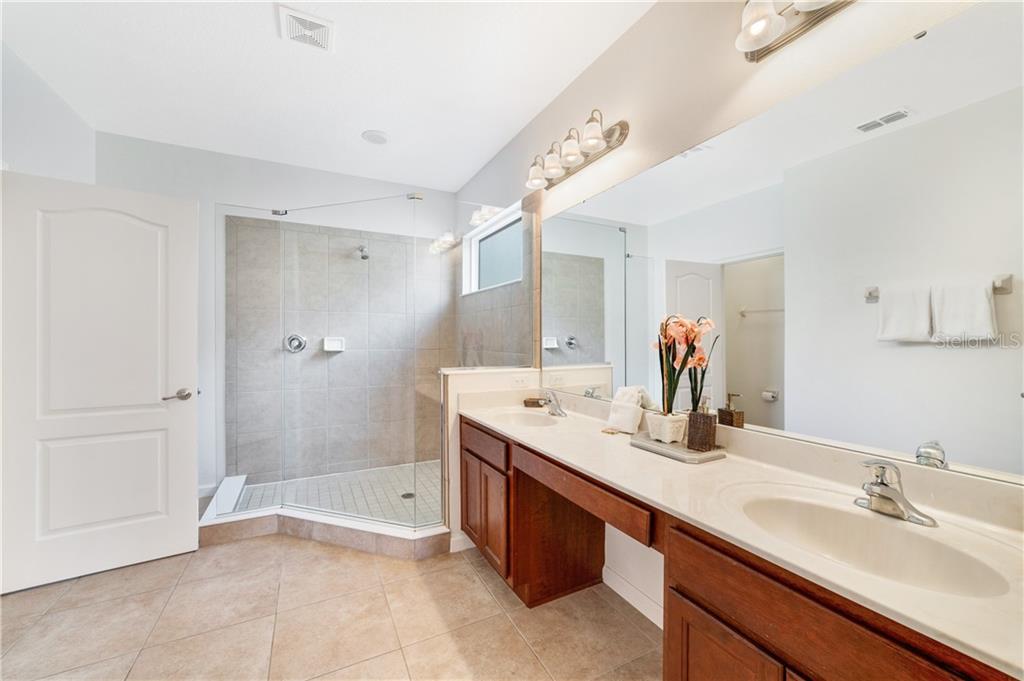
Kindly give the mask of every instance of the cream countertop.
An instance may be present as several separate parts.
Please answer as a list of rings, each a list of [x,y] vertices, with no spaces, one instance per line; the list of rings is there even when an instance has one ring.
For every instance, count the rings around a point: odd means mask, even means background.
[[[573,412],[553,427],[531,427],[493,420],[498,414],[522,407],[461,407],[459,413],[578,471],[709,532],[947,645],[1019,678],[1024,670],[1024,626],[1021,619],[1024,594],[1024,538],[1018,531],[942,511],[919,502],[912,489],[907,490],[908,499],[939,522],[938,528],[926,528],[876,514],[871,517],[881,523],[902,523],[901,529],[953,546],[993,568],[1009,585],[1004,594],[981,597],[951,594],[910,585],[858,570],[824,555],[784,541],[758,527],[742,510],[742,498],[753,489],[790,498],[804,498],[841,507],[863,494],[858,477],[848,485],[731,453],[723,460],[697,465],[688,465],[631,447],[628,435],[603,435],[601,420]]]

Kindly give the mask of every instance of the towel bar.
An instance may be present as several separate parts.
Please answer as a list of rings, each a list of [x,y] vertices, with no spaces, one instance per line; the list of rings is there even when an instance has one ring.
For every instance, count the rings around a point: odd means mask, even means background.
[[[993,278],[993,290],[994,294],[1001,295],[1011,294],[1013,291],[1013,274],[1001,274]],[[875,286],[865,288],[864,297],[866,303],[877,303],[879,299],[879,287]]]

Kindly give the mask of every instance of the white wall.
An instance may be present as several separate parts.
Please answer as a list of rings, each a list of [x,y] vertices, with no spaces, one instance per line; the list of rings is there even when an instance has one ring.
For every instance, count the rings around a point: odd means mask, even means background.
[[[760,64],[748,64],[733,46],[743,5],[738,2],[659,2],[571,84],[460,190],[459,199],[506,206],[526,193],[523,184],[531,159],[584,120],[593,106],[601,107],[608,122],[626,118],[632,131],[624,146],[545,194],[543,215],[554,215],[682,151],[696,145],[853,66],[972,6],[972,2],[858,2]]]
[[[246,210],[224,204],[239,204],[269,208],[304,206],[417,192],[423,192],[423,202],[386,201],[289,214],[286,221],[433,237],[453,227],[455,211],[454,194],[246,158],[103,133],[96,136],[96,183],[200,200],[199,289],[199,386],[203,392],[199,410],[199,493],[209,494],[224,474],[223,392],[224,294],[224,214],[272,218],[266,210]]]
[[[1022,258],[1022,89],[1017,90],[799,166],[785,174],[786,258],[786,430],[913,453],[917,445],[929,439],[941,440],[952,462],[1022,473],[1022,423],[1019,401],[1023,360],[1021,347],[941,348],[926,344],[881,343],[875,340],[877,306],[864,304],[864,287],[879,286],[884,297],[885,286],[903,282],[931,282],[1014,273],[1014,294],[996,297],[1000,329],[1009,344],[1021,334]]]
[[[0,149],[4,169],[29,174],[92,184],[95,177],[95,131],[77,113],[11,50],[3,44],[2,57],[2,142]]]
[[[781,251],[784,237],[783,218],[783,192],[781,183],[685,214],[648,228],[649,253],[659,258],[695,262],[721,263],[752,258]]]

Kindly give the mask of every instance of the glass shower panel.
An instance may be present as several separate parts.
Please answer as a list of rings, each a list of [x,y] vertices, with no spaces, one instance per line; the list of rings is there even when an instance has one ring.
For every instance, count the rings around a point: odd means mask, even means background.
[[[228,479],[242,488],[233,513],[283,505],[407,526],[434,524],[441,521],[440,385],[436,369],[454,360],[454,266],[450,255],[432,252],[433,229],[418,233],[417,206],[422,199],[396,196],[307,211],[294,211],[284,220],[226,217],[225,460]]]
[[[625,384],[630,385],[659,386],[660,382],[657,355],[651,348],[651,344],[656,340],[660,317],[655,306],[653,282],[657,280],[654,276],[654,260],[650,257],[628,253],[625,262],[625,305],[624,309],[625,327]],[[652,395],[652,399],[659,400],[659,395]]]

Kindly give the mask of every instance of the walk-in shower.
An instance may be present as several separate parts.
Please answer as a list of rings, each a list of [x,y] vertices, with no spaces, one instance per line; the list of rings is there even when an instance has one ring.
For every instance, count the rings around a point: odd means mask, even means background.
[[[443,522],[441,403],[440,366],[457,366],[455,306],[458,257],[455,251],[436,253],[429,248],[442,225],[423,225],[416,214],[423,196],[414,194],[337,206],[255,212],[225,206],[224,400],[224,477],[214,513],[221,516],[283,506],[413,527],[429,526]]]

